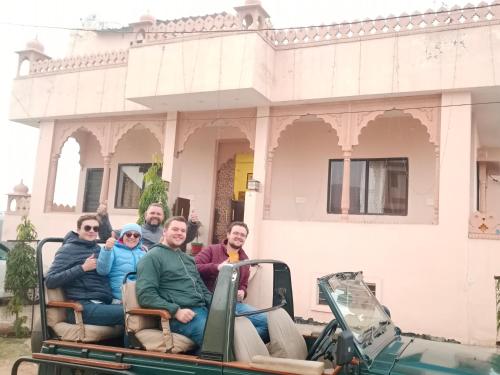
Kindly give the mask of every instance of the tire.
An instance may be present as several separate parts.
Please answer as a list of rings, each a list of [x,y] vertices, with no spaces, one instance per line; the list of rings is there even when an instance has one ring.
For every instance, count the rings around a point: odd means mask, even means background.
[[[31,335],[31,347],[32,353],[39,353],[41,350],[43,340],[40,318],[36,319],[33,325],[33,329]]]

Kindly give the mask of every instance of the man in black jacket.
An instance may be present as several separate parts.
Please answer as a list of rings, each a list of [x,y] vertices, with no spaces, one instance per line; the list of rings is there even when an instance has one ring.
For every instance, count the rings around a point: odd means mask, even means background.
[[[67,234],[64,240],[63,245],[57,252],[54,260],[46,276],[46,288],[62,288],[67,299],[78,301],[83,307],[83,322],[87,324],[108,326],[124,324],[124,313],[122,304],[111,304],[113,298],[108,278],[96,273],[96,262],[101,248],[96,242],[99,226],[99,222],[95,215],[82,215],[77,222],[77,232],[72,231]],[[68,317],[69,323],[74,323],[74,316],[71,312]]]

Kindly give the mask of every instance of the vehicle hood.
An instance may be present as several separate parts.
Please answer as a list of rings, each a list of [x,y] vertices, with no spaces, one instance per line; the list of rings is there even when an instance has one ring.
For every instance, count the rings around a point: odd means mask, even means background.
[[[403,350],[390,373],[392,375],[407,374],[416,375],[440,374],[481,375],[495,375],[500,374],[500,355],[496,348],[488,348],[432,341],[420,339],[413,339],[406,337],[402,339],[408,342],[408,346]]]

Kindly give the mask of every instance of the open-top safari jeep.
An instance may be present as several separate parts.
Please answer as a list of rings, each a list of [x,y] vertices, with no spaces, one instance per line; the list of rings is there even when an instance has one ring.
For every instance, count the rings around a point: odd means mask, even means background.
[[[363,281],[361,272],[334,273],[318,279],[318,285],[325,296],[334,316],[317,337],[302,337],[293,320],[294,313],[290,270],[285,263],[273,260],[254,260],[227,265],[221,269],[209,313],[201,352],[197,355],[192,354],[190,339],[170,333],[168,321],[171,316],[164,310],[141,309],[136,302],[134,281],[126,281],[124,285],[124,307],[127,332],[129,336],[129,347],[120,347],[121,333],[119,328],[110,327],[102,329],[77,323],[75,327],[64,322],[65,308],[71,308],[78,312],[78,304],[48,297],[53,291],[40,293],[43,343],[40,353],[17,359],[11,372],[15,375],[22,362],[40,363],[39,374],[122,374],[334,374],[499,374],[500,358],[494,350],[404,337],[391,320],[385,308],[381,306]],[[240,266],[266,264],[273,269],[273,296],[268,308],[258,310],[268,314],[270,341],[266,346],[248,319],[235,313]],[[43,286],[42,247],[48,242],[62,241],[58,239],[47,239],[40,242],[37,252],[40,282]]]

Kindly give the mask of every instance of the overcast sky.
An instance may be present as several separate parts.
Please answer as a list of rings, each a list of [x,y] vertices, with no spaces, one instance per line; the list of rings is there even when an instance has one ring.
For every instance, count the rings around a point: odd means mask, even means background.
[[[17,56],[14,51],[23,49],[27,41],[37,36],[45,47],[45,53],[55,59],[66,56],[71,31],[28,26],[16,26],[12,24],[69,27],[81,27],[81,20],[96,14],[96,19],[114,27],[124,26],[137,21],[141,15],[149,13],[159,19],[166,20],[182,17],[203,15],[225,11],[233,13],[233,6],[243,5],[244,0],[186,0],[182,1],[164,0],[79,0],[19,0],[0,4],[0,32],[3,37],[0,51],[0,212],[6,210],[6,195],[22,178],[27,186],[32,189],[38,133],[38,129],[8,121],[9,113],[10,88],[17,69]],[[270,15],[273,26],[279,27],[315,25],[392,15],[398,15],[404,12],[409,14],[417,10],[421,12],[431,9],[438,9],[442,6],[449,8],[456,4],[462,6],[471,0],[444,1],[436,0],[311,0],[304,1],[292,0],[263,0],[262,4]],[[63,151],[58,171],[70,180],[78,177],[78,168],[70,167],[77,162],[74,155],[73,160],[64,160],[64,152],[70,148],[75,155],[76,145],[69,145]],[[59,186],[56,190],[56,199],[61,203],[70,203],[77,191],[62,191]]]

